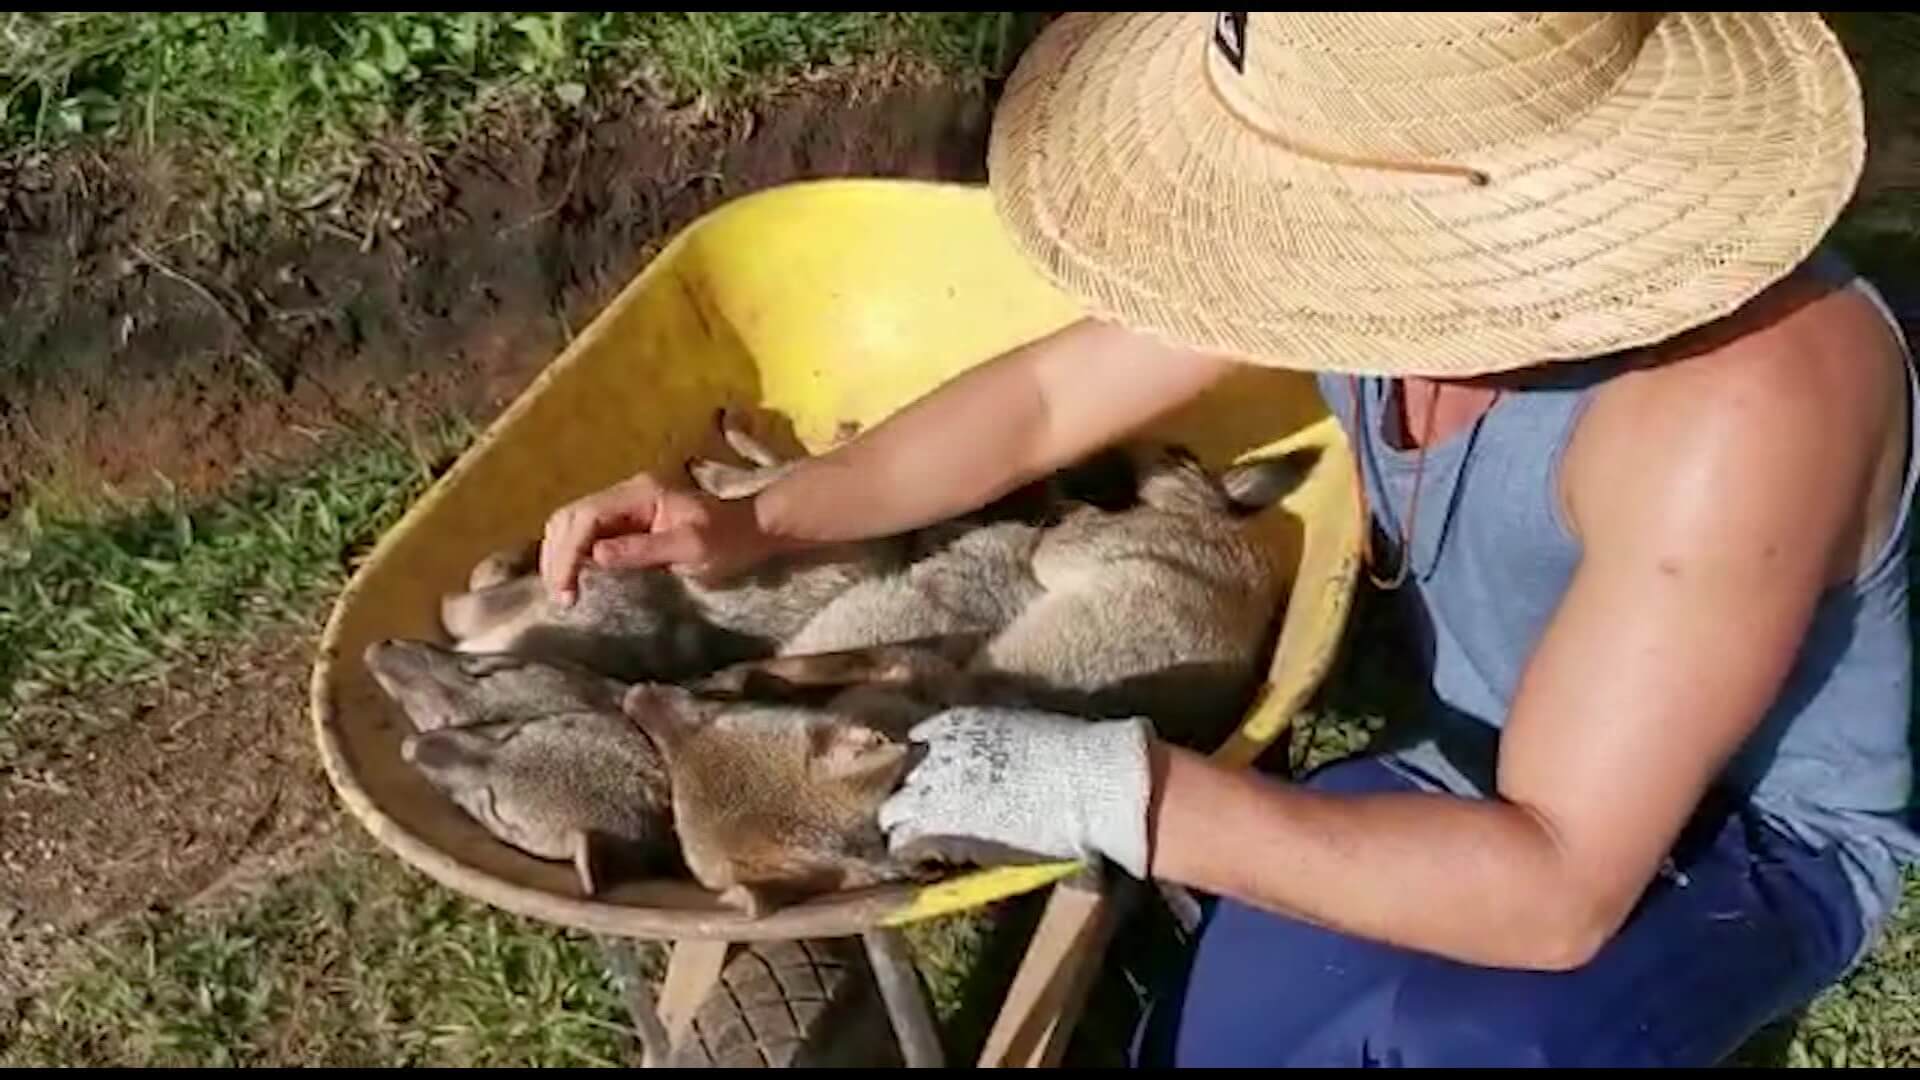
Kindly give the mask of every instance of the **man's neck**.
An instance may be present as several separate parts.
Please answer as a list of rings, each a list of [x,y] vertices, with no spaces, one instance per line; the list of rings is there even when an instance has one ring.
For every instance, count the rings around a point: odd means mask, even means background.
[[[1404,449],[1415,449],[1443,442],[1472,424],[1494,404],[1503,388],[1498,380],[1444,380],[1410,377],[1398,381],[1394,395],[1400,438],[1395,440]]]

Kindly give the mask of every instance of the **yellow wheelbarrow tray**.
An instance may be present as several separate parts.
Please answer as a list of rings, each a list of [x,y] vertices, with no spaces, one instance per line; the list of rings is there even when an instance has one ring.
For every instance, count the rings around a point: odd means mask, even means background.
[[[554,507],[646,468],[677,476],[684,460],[707,445],[717,409],[735,405],[785,418],[802,448],[821,451],[846,421],[868,427],[967,368],[1074,321],[1081,311],[1023,261],[998,226],[988,192],[976,186],[897,180],[829,180],[780,186],[724,204],[679,232],[379,541],[338,598],[324,631],[310,687],[315,740],[331,784],[353,815],[384,847],[443,885],[510,912],[601,935],[680,942],[670,966],[666,1007],[700,990],[701,971],[717,972],[725,943],[869,935],[1046,887],[1057,892],[1011,993],[1057,998],[1057,965],[1092,965],[1098,958],[1082,932],[1100,916],[1098,897],[1063,898],[1089,869],[1069,862],[967,872],[925,887],[885,887],[819,898],[753,920],[688,880],[625,882],[594,898],[580,895],[572,867],[529,857],[494,839],[401,760],[398,744],[410,727],[360,661],[367,643],[392,636],[445,640],[437,623],[438,597],[461,586],[478,558],[536,535]],[[1251,523],[1292,581],[1261,693],[1216,757],[1243,767],[1281,734],[1327,673],[1343,634],[1357,577],[1359,538],[1351,451],[1308,375],[1249,367],[1155,426],[1151,434],[1183,442],[1211,466],[1309,446],[1319,451],[1303,485]],[[1015,1057],[1051,1054],[1066,1025],[1006,1015],[988,1050]],[[1013,1047],[1014,1033],[1044,1029],[1035,1047]],[[1048,940],[1081,942],[1064,954]]]

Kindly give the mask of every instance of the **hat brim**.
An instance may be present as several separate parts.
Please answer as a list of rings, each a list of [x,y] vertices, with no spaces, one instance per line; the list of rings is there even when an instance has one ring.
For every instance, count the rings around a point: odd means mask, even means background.
[[[1213,13],[1077,13],[1055,20],[1021,59],[997,110],[989,151],[989,184],[1013,240],[1054,283],[1098,315],[1192,348],[1279,367],[1344,373],[1465,377],[1620,351],[1668,339],[1733,311],[1806,260],[1845,208],[1865,162],[1864,116],[1858,81],[1837,40],[1816,13],[1665,13],[1615,91],[1567,127],[1529,140],[1488,145],[1461,159],[1491,182],[1383,171],[1302,157],[1278,146],[1222,109],[1204,71]]]

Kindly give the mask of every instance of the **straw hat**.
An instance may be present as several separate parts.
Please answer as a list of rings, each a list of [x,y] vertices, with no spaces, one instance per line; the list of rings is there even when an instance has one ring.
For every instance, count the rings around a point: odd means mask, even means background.
[[[1730,312],[1791,270],[1816,247],[1854,191],[1866,152],[1859,84],[1835,38],[1815,12],[1590,13],[1076,13],[1055,21],[1019,62],[996,115],[988,166],[997,206],[1018,244],[1055,283],[1099,314],[1188,345],[1282,367],[1366,374],[1465,376],[1606,353],[1661,340]]]

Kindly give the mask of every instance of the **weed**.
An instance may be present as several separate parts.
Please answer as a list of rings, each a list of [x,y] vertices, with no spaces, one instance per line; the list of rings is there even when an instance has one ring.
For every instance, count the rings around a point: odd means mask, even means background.
[[[1846,979],[1817,996],[1813,1002],[1761,1033],[1737,1054],[1732,1064],[1757,1067],[1882,1067],[1905,1068],[1920,1066],[1920,873],[1907,874],[1902,903],[1876,947]]]
[[[29,738],[12,723],[18,705],[53,695],[72,695],[125,679],[151,674],[246,626],[305,615],[316,598],[345,580],[354,554],[377,536],[431,480],[433,463],[457,447],[467,430],[450,426],[433,431],[417,447],[390,436],[358,436],[289,476],[262,476],[232,495],[195,507],[166,500],[121,517],[44,520],[30,507],[0,540],[0,765],[12,760]]]
[[[217,149],[263,187],[313,182],[360,142],[397,133],[432,146],[458,137],[476,113],[511,96],[532,96],[559,110],[582,106],[594,90],[644,84],[667,96],[734,94],[751,81],[884,54],[917,56],[963,74],[995,70],[1009,64],[1025,20],[1014,13],[767,12],[249,12],[143,13],[15,12],[0,15],[0,150],[51,145],[86,135],[129,140],[145,148],[182,139]]]
[[[234,1066],[275,1065],[581,1066],[626,1064],[631,1042],[621,1000],[592,939],[517,918],[447,891],[357,841],[228,910],[144,915],[100,941],[88,963],[23,1010],[10,1031],[0,1025],[0,1065]]]
[[[101,936],[58,982],[0,1024],[0,1066],[535,1066],[628,1065],[637,1048],[620,986],[600,942],[580,933],[509,914],[441,887],[350,832],[313,863],[241,900],[205,910],[148,912]],[[929,982],[936,1020],[977,1045],[1017,956],[1008,950],[1033,922],[1029,913],[989,945],[981,920],[959,915],[916,926],[912,932],[916,962]],[[658,992],[666,952],[660,943],[640,942],[640,970]]]

